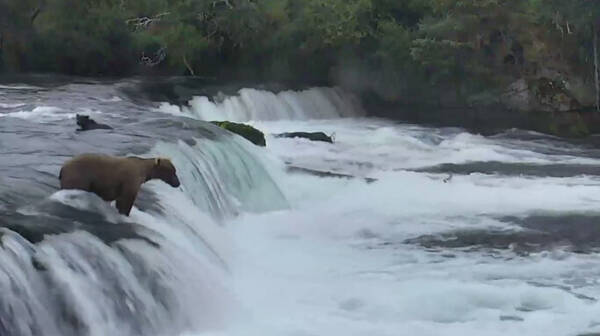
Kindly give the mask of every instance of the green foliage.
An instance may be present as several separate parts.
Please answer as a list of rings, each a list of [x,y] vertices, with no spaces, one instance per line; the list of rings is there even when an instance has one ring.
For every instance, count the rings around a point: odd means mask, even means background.
[[[31,48],[31,42],[33,31],[31,26],[32,14],[35,10],[36,1],[30,0],[25,0],[21,1],[0,1],[0,72],[5,68],[14,71],[22,71],[27,69],[27,61],[26,57],[27,53]]]
[[[308,0],[303,14],[305,23],[311,34],[313,39],[318,37],[318,41],[313,41],[313,44],[318,45],[323,44],[326,46],[337,47],[349,45],[357,45],[364,38],[372,33],[369,23],[372,10],[372,4],[370,0]]]
[[[37,70],[60,72],[71,74],[106,75],[131,73],[134,57],[133,42],[125,22],[124,14],[119,7],[109,1],[104,2],[88,0],[83,1],[75,0],[53,0],[48,3],[46,8],[35,22],[36,34],[30,56],[32,66]]]
[[[436,93],[453,91],[467,102],[480,100],[517,78],[531,76],[545,67],[562,72],[590,72],[592,28],[600,29],[600,1],[579,0],[225,0],[21,0],[0,2],[0,71],[48,71],[82,75],[126,75],[139,73],[180,74],[216,77],[224,80],[239,79],[274,80],[340,84],[359,90],[374,91],[386,100],[399,100],[414,97],[435,98]]]
[[[569,1],[547,0],[534,0],[533,3],[537,12],[537,17],[540,22],[551,28],[554,33],[561,36],[561,39],[571,43],[564,50],[570,58],[576,60],[577,63],[591,63],[593,49],[592,45],[593,33],[594,30],[600,32],[600,1],[574,0]]]

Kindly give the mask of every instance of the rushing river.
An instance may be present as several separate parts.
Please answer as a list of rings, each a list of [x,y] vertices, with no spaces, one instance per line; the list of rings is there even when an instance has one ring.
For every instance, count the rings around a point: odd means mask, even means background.
[[[61,83],[1,83],[0,93],[0,335],[93,335],[196,336],[253,335],[260,336],[433,335],[578,335],[600,333],[600,151],[594,140],[571,142],[518,129],[486,137],[455,128],[434,128],[367,117],[356,97],[335,87],[273,92],[254,88],[233,89],[180,88],[161,95],[140,80],[97,82],[79,80]],[[114,207],[91,194],[77,191],[58,191],[58,172],[64,160],[84,152],[171,157],[183,185],[176,189],[154,180],[143,186],[130,217],[120,216]],[[265,132],[268,146],[261,149],[204,121],[227,120],[247,122]],[[274,137],[286,131],[322,131],[335,136],[335,144]],[[75,114],[85,114],[115,129],[76,132]]]

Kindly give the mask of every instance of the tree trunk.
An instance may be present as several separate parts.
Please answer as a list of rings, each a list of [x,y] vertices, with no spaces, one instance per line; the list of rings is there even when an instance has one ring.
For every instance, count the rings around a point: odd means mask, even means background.
[[[39,7],[32,12],[32,13],[30,17],[30,24],[33,24],[35,20],[41,12],[41,8]]]
[[[186,56],[184,54],[183,59],[184,64],[192,76],[195,76],[195,74],[192,67],[190,65],[188,61],[187,60]]]
[[[596,98],[596,108],[599,113],[600,111],[600,82],[599,75],[598,52],[598,29],[599,28],[594,25],[593,30],[593,42],[594,64],[594,76],[595,80]]]

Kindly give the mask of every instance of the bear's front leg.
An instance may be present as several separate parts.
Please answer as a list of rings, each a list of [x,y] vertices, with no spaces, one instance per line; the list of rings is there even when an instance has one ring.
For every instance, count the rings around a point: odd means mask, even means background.
[[[129,216],[132,207],[135,201],[139,187],[130,186],[123,188],[122,192],[116,200],[116,206],[120,214],[124,215]]]

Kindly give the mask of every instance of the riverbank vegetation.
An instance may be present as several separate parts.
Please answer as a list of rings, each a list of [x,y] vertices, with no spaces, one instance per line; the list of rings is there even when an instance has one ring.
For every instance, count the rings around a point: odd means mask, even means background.
[[[600,31],[600,1],[585,0],[271,0],[11,0],[0,2],[0,72],[49,72],[90,76],[125,76],[138,74],[185,75],[229,80],[288,81],[310,84],[337,84],[357,91],[371,93],[383,101],[407,104],[430,104],[442,106],[508,106],[517,110],[570,111],[598,105],[598,43]]]

